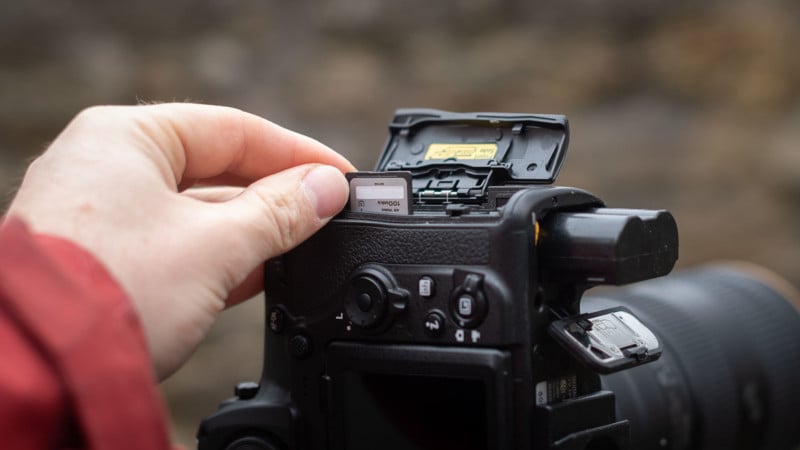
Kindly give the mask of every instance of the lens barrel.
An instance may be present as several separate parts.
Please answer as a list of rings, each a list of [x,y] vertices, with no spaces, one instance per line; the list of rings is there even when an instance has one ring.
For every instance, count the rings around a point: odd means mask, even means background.
[[[642,282],[608,294],[587,297],[582,303],[583,313],[624,305],[657,334],[664,348],[661,360],[602,377],[603,387],[616,393],[618,417],[628,419],[631,425],[632,448],[637,450],[660,449],[764,449],[775,450],[796,448],[800,442],[800,421],[797,410],[800,406],[800,314],[791,303],[790,292],[755,271],[729,266],[709,266],[663,278]]]

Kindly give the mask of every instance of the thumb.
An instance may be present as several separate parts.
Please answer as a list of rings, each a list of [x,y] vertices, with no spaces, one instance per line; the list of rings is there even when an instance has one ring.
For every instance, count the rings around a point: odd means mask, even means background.
[[[312,235],[344,207],[349,194],[349,187],[342,173],[332,166],[309,164],[291,168],[262,179],[250,185],[238,196],[223,205],[228,210],[224,215],[227,226],[225,234],[229,236],[235,235],[233,245],[225,244],[222,255],[233,259],[235,267],[227,268],[246,274],[258,264],[269,258],[279,255],[291,249]]]

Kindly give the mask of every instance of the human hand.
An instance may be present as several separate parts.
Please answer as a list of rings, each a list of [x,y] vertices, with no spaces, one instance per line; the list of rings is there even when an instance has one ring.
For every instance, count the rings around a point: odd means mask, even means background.
[[[294,247],[314,233],[345,205],[349,188],[341,172],[356,170],[345,158],[316,141],[236,109],[192,104],[164,104],[122,107],[94,107],[81,112],[29,168],[7,214],[22,217],[34,231],[64,237],[86,248],[105,264],[130,297],[142,323],[157,375],[161,380],[176,371],[206,334],[220,311],[257,293],[262,288],[261,263]],[[229,186],[186,189],[198,183]]]

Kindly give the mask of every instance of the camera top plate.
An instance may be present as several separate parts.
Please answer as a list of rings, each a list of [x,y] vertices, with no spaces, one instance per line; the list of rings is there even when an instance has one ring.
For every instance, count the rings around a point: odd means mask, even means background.
[[[509,186],[553,183],[560,170],[566,153],[568,141],[568,123],[565,116],[503,113],[456,113],[431,109],[398,109],[390,125],[390,135],[375,170],[380,172],[407,171],[412,174],[412,194],[416,203],[485,203],[489,186]]]

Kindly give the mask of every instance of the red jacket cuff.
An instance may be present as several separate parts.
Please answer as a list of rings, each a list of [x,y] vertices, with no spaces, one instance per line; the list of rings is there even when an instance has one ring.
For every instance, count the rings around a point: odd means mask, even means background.
[[[42,420],[60,424],[50,432],[55,433],[73,420],[87,448],[140,449],[169,449],[165,409],[157,388],[151,361],[137,316],[124,292],[106,269],[84,249],[62,238],[32,234],[20,219],[10,218],[0,225],[0,315],[0,337],[17,337],[0,344],[0,354],[12,354],[18,361],[5,359],[2,365],[14,370],[0,370],[0,397],[14,400],[0,402],[0,435],[5,447],[16,434],[26,443],[25,433],[39,434],[44,448],[62,444],[43,434]],[[32,409],[24,405],[40,405]]]

